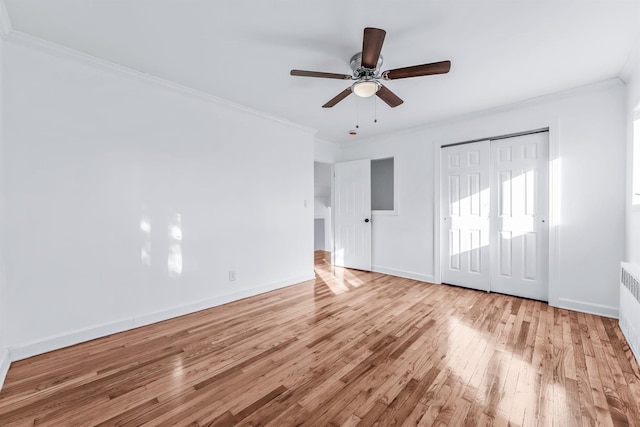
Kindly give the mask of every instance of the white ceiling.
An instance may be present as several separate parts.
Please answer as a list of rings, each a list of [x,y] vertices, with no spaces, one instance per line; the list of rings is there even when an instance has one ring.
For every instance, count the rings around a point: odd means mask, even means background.
[[[432,1],[380,0],[355,1],[249,0],[220,1],[204,0],[4,0],[13,28],[103,59],[275,115],[318,130],[318,138],[335,142],[351,141],[527,99],[620,76],[638,37],[640,10],[638,0],[529,1],[521,0]],[[349,85],[346,81],[288,76],[292,68],[350,74],[349,57],[361,50],[363,27],[380,27],[388,31],[382,51],[384,58],[382,70],[449,59],[453,62],[450,74],[391,81],[385,84],[406,102],[393,110],[376,98],[360,99],[352,95],[333,108],[323,110],[322,105]],[[347,135],[359,120],[359,136]],[[375,105],[378,123],[373,123]]]

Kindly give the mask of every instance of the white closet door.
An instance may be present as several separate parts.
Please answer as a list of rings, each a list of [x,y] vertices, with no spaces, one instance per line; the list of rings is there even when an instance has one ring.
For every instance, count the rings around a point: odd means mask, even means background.
[[[548,300],[548,156],[548,132],[544,132],[498,140],[491,142],[492,193],[491,200],[492,217],[491,260],[491,291],[540,300]]]
[[[338,266],[371,271],[371,182],[370,159],[338,163],[334,164],[334,221],[335,227],[334,264]]]
[[[482,290],[490,290],[490,251],[489,247],[490,235],[490,141],[474,143],[442,148],[441,191],[441,202],[442,282]]]

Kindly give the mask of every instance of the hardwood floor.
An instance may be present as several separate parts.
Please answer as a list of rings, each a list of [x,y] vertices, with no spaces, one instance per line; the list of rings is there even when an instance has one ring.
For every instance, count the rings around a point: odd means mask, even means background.
[[[330,267],[323,253],[317,253],[315,280],[182,317],[85,343],[13,363],[0,396],[0,425],[79,425],[227,426],[232,425],[337,425],[568,426],[592,425],[615,426],[640,426],[640,370],[614,320],[550,307],[541,302],[441,285],[435,285],[379,274]]]

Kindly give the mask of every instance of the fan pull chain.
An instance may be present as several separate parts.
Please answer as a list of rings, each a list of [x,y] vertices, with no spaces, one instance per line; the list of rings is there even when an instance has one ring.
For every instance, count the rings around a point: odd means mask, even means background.
[[[377,97],[374,97],[374,123],[377,123]]]
[[[359,127],[359,123],[358,106],[358,97],[355,97],[355,107],[356,125],[356,129],[360,128]]]

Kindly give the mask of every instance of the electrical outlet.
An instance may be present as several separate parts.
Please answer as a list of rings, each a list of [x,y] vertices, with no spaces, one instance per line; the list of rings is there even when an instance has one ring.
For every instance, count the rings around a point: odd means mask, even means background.
[[[229,279],[230,283],[231,281],[235,281],[236,279],[236,274],[234,270],[230,270],[229,273]]]

